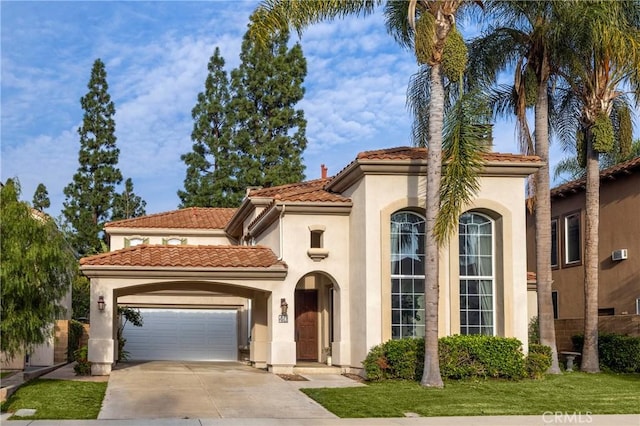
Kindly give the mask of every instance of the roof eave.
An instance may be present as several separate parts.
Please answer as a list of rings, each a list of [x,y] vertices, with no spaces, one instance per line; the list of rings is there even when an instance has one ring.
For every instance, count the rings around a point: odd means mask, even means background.
[[[258,280],[283,280],[286,276],[288,272],[286,264],[279,263],[268,267],[170,267],[148,266],[136,266],[124,265],[120,266],[110,265],[84,265],[80,267],[81,272],[86,276],[90,278],[108,277],[129,278],[186,278],[209,279],[240,279],[244,278]]]
[[[258,236],[268,228],[271,224],[275,222],[283,211],[292,213],[334,215],[349,215],[352,208],[352,202],[306,202],[280,201],[270,206],[266,214],[258,218],[247,227],[252,236]]]
[[[258,207],[266,207],[272,202],[272,198],[266,197],[246,197],[236,212],[229,221],[224,230],[231,236],[237,239],[242,236],[244,222],[249,215]]]

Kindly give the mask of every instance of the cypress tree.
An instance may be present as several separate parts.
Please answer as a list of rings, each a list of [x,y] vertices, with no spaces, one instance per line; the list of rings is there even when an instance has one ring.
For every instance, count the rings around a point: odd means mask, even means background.
[[[108,92],[107,75],[104,63],[98,58],[93,65],[87,93],[80,101],[84,112],[83,122],[78,131],[80,138],[79,167],[70,184],[64,188],[65,200],[63,204],[63,215],[74,230],[72,244],[75,250],[81,255],[103,252],[103,224],[109,220],[116,185],[122,181],[122,175],[117,167],[119,150],[116,146],[115,125],[114,119],[115,107]]]
[[[306,76],[306,62],[300,44],[295,44],[290,50],[287,45],[289,38],[288,32],[282,32],[274,36],[266,43],[258,44],[245,33],[240,55],[241,65],[231,73],[232,98],[230,112],[231,121],[234,125],[233,143],[239,167],[238,181],[243,189],[248,186],[259,186],[268,187],[302,181],[304,177],[304,166],[302,162],[302,154],[307,145],[306,136],[306,122],[303,111],[294,108],[304,95],[303,81]]]
[[[111,219],[112,221],[143,216],[147,213],[145,212],[146,202],[142,198],[134,193],[133,188],[133,183],[131,178],[126,178],[124,191],[120,194],[115,194],[113,201],[112,215]]]
[[[49,195],[45,185],[43,183],[39,183],[34,194],[32,203],[34,208],[40,211],[44,211],[44,209],[49,208],[51,203],[50,202]]]
[[[242,191],[235,177],[237,172],[234,166],[230,142],[230,128],[227,115],[229,100],[229,83],[226,71],[224,69],[225,62],[217,46],[208,64],[208,75],[206,79],[204,91],[198,94],[197,102],[192,111],[194,122],[191,138],[193,142],[192,151],[181,156],[187,167],[183,190],[177,191],[181,201],[180,207],[229,207],[237,205],[241,199],[239,195]]]

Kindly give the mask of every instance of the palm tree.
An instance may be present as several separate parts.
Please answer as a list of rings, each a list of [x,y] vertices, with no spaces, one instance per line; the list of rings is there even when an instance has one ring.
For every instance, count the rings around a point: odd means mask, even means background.
[[[484,83],[495,83],[499,71],[510,68],[514,70],[513,86],[503,85],[493,91],[494,110],[497,115],[516,115],[518,139],[521,151],[526,154],[537,154],[544,164],[536,174],[532,187],[535,193],[536,263],[539,329],[540,343],[552,348],[552,362],[548,373],[560,374],[555,334],[552,299],[551,239],[551,222],[549,152],[549,84],[556,74],[557,30],[560,25],[557,10],[563,3],[558,1],[540,1],[532,2],[491,0],[487,2],[486,9],[494,24],[489,30],[488,34],[473,41],[471,45],[471,69],[474,74],[472,79]],[[533,141],[527,118],[527,110],[534,105],[535,137]]]
[[[430,96],[428,128],[429,149],[427,154],[426,233],[432,238],[426,238],[425,257],[425,356],[422,386],[443,387],[438,358],[438,306],[439,290],[438,251],[440,238],[436,239],[436,223],[440,206],[440,192],[445,94],[442,66],[446,41],[456,22],[455,16],[461,7],[472,2],[461,0],[411,0],[407,2],[388,1],[386,7],[387,23],[398,40],[413,43],[418,61],[429,66],[430,80]],[[256,39],[263,40],[272,32],[292,27],[300,33],[306,26],[325,20],[351,15],[368,15],[382,2],[378,0],[336,1],[316,1],[268,0],[262,3],[254,15],[250,31]]]
[[[579,105],[579,119],[575,121],[575,108],[566,108],[561,128],[578,128],[579,136],[578,157],[583,158],[586,171],[585,208],[585,280],[584,284],[585,298],[584,340],[581,369],[588,372],[599,372],[598,343],[598,291],[599,161],[599,153],[611,151],[614,145],[614,131],[611,119],[615,100],[625,95],[623,88],[630,87],[632,96],[639,102],[640,76],[640,4],[637,0],[601,1],[584,2],[573,0],[566,12],[567,23],[563,37],[567,49],[562,74],[567,90],[565,98],[575,98],[576,102],[565,102],[564,105]]]

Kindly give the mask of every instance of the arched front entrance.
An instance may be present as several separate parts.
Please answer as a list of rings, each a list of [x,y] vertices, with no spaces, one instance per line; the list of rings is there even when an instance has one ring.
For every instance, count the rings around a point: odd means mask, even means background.
[[[296,362],[326,362],[331,353],[332,342],[334,341],[334,302],[337,289],[332,279],[324,273],[314,272],[306,275],[299,280],[295,289],[295,322],[294,326],[296,347]]]

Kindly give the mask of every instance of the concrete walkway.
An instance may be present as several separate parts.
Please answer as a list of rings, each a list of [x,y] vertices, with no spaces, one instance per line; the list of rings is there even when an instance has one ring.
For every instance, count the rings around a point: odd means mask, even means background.
[[[316,387],[359,386],[363,384],[339,375],[318,375],[307,381],[286,381],[276,375],[238,363],[203,363],[155,361],[135,364],[125,363],[112,371],[104,401],[98,419],[227,418],[331,419],[337,417],[299,391],[300,387]]]

